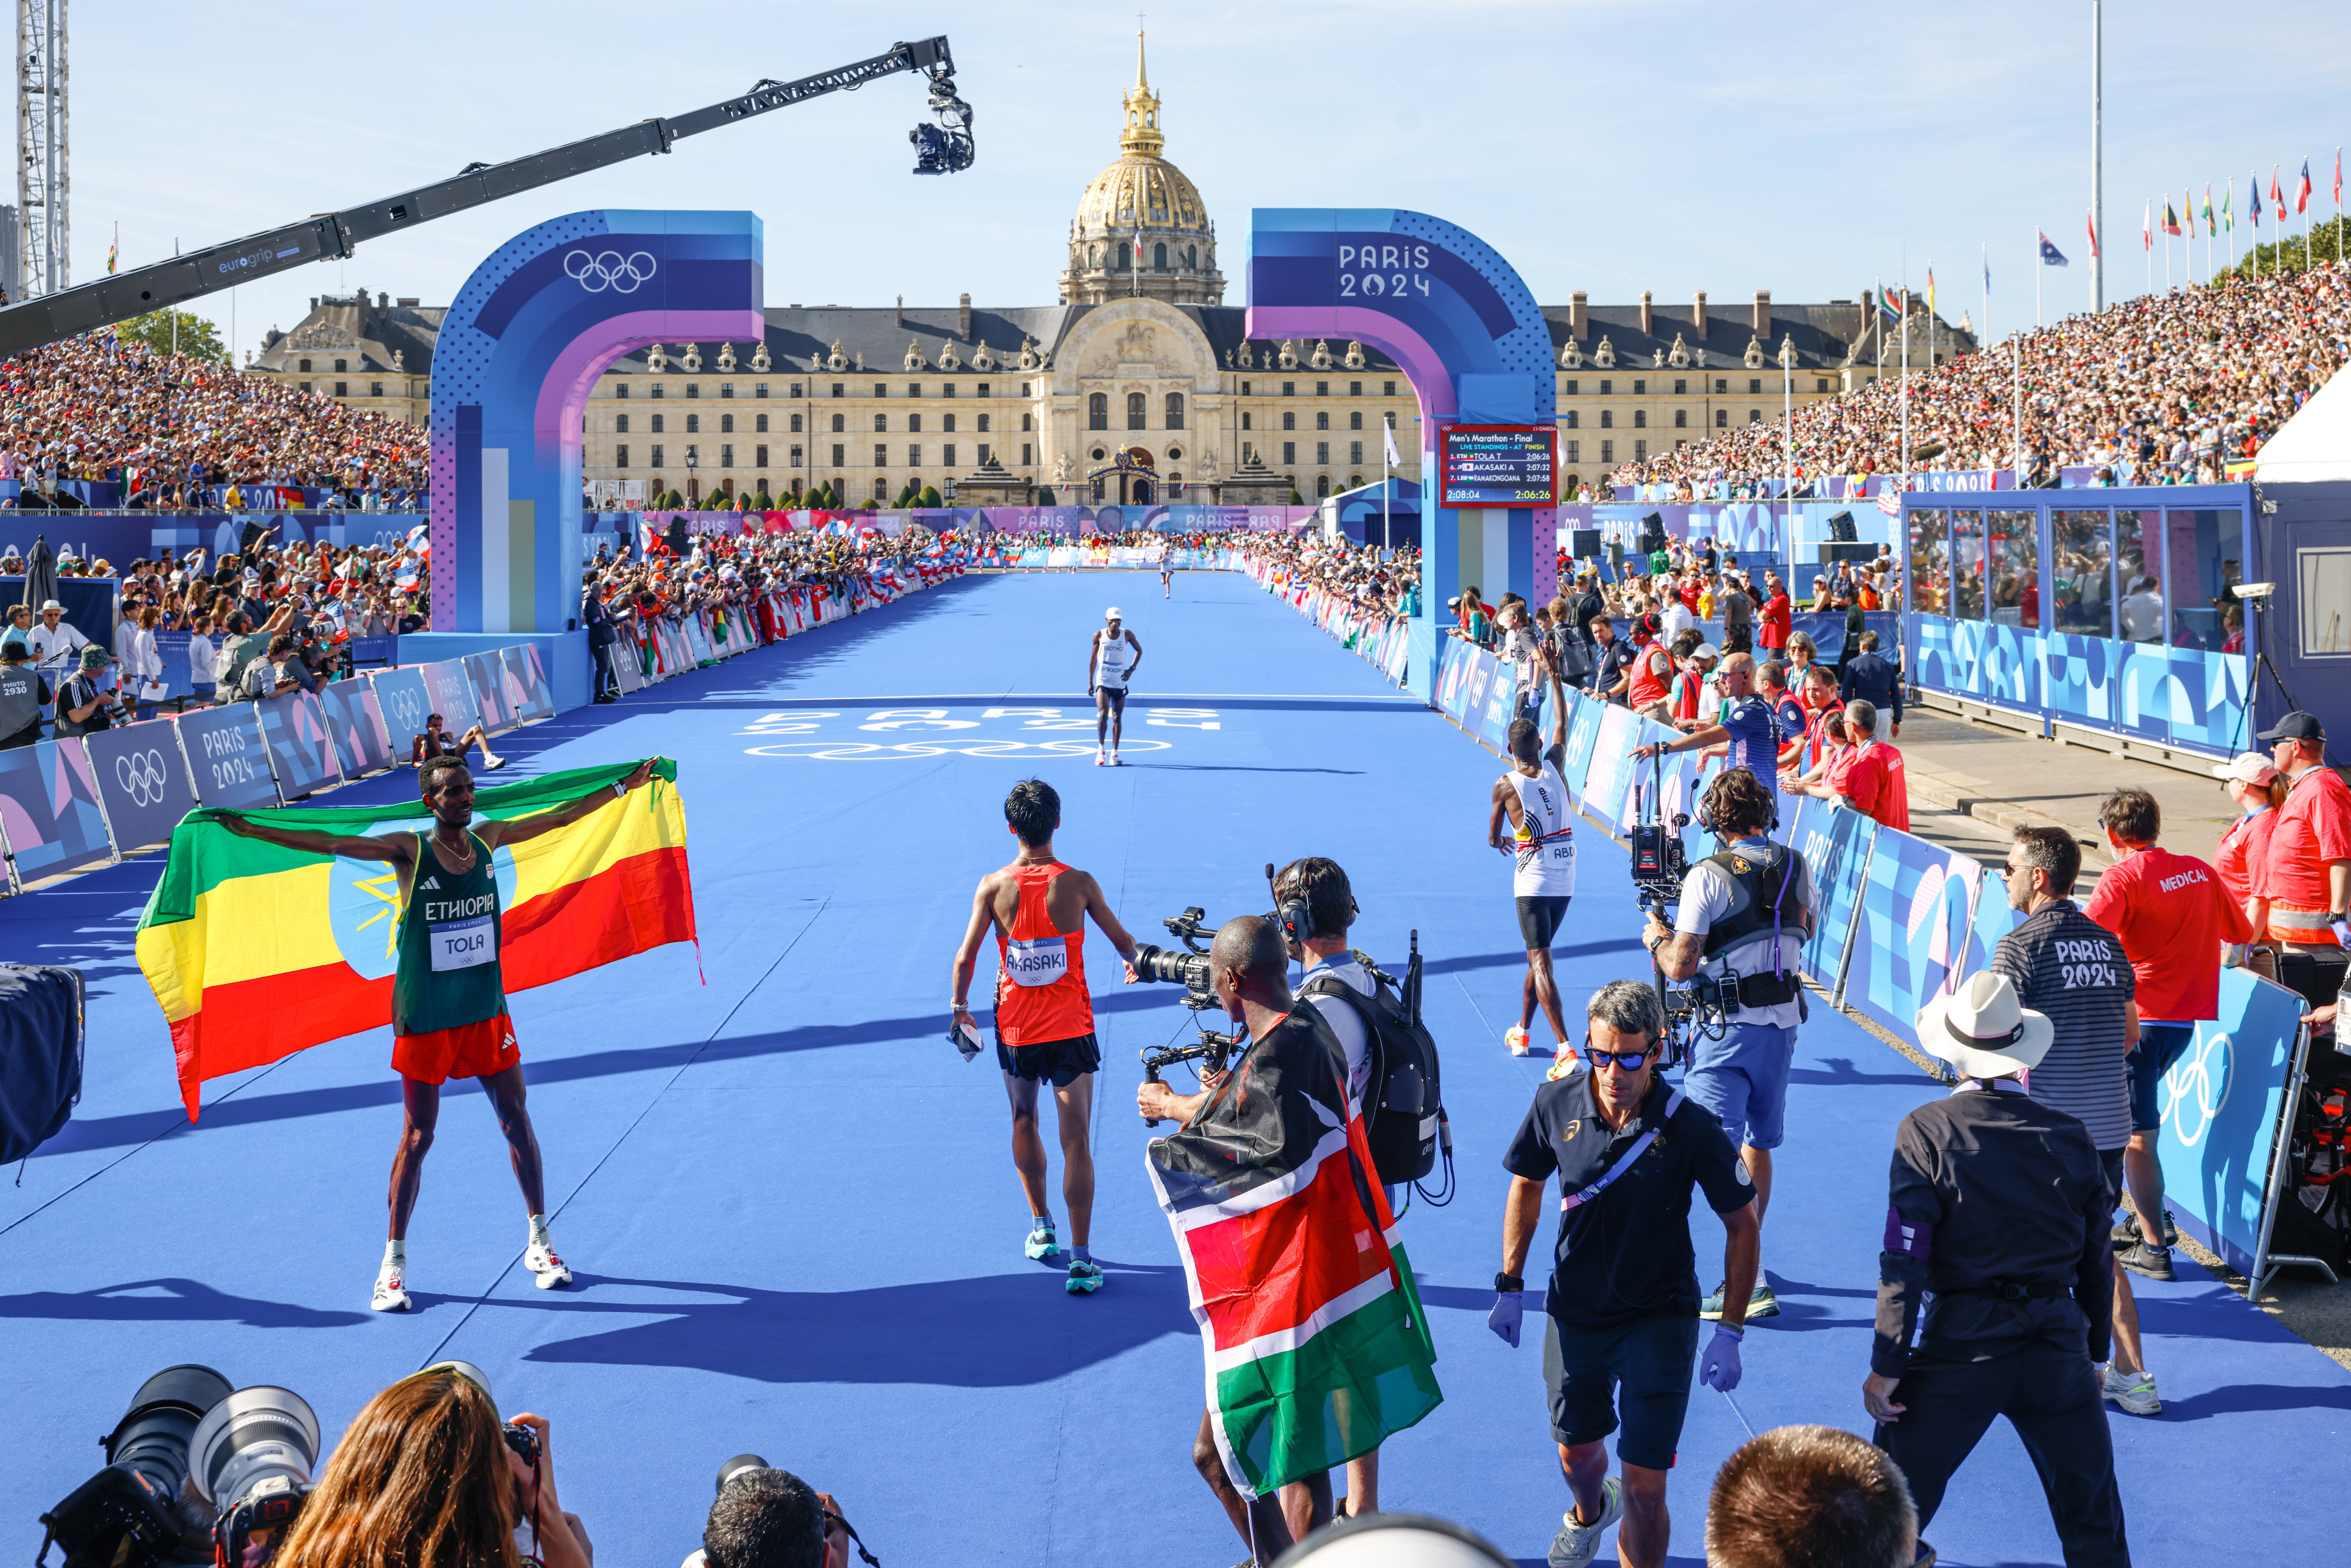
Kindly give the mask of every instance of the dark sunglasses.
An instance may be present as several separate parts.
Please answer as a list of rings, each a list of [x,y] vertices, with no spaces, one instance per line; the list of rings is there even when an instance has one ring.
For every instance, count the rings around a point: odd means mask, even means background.
[[[1599,1051],[1587,1047],[1587,1058],[1595,1068],[1603,1062],[1613,1063],[1618,1070],[1628,1072],[1638,1071],[1652,1054],[1650,1049],[1628,1052],[1614,1052]]]

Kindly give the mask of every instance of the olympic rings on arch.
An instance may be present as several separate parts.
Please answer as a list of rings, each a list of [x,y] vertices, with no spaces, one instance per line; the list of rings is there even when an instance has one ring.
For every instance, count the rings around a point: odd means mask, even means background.
[[[569,252],[562,260],[565,273],[590,294],[609,289],[617,293],[632,293],[655,275],[656,262],[650,253],[640,250],[624,256],[614,249],[592,254],[583,249]]]

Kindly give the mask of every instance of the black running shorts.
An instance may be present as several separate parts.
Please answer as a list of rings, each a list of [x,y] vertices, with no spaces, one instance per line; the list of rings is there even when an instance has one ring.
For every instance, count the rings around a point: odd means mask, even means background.
[[[1098,1071],[1102,1062],[1096,1034],[1090,1032],[1081,1037],[1007,1048],[999,1033],[997,1038],[997,1053],[1001,1070],[1008,1074],[1031,1082],[1050,1082],[1055,1089],[1066,1088],[1080,1076]]]
[[[1550,949],[1562,922],[1573,895],[1519,895],[1516,899],[1518,916],[1526,948],[1531,951]]]
[[[1128,694],[1125,687],[1098,686],[1096,698],[1098,713],[1113,713],[1123,716],[1123,710]]]

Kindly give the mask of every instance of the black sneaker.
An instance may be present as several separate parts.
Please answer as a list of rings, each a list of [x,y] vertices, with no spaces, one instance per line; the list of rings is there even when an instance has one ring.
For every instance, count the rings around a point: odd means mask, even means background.
[[[2126,1212],[2122,1221],[2115,1226],[2110,1233],[2113,1240],[2118,1244],[2135,1243],[2143,1239],[2136,1214]],[[2167,1208],[2163,1215],[2164,1245],[2168,1248],[2178,1246],[2179,1235],[2172,1215]]]
[[[2168,1281],[2177,1278],[2168,1249],[2151,1246],[2142,1240],[2116,1252],[2116,1260],[2121,1267],[2151,1279]]]

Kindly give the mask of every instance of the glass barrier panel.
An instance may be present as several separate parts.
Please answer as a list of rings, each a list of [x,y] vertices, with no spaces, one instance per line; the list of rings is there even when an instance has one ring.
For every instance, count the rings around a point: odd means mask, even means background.
[[[2080,635],[2105,638],[2115,637],[2110,517],[2104,509],[2059,511],[2053,514],[2053,588],[2057,601],[2056,628]]]
[[[2038,515],[2037,511],[1991,511],[1985,515],[1991,581],[1990,621],[2030,631],[2041,629],[2041,598],[2038,562]]]
[[[1949,614],[1948,602],[1946,516],[1941,510],[1911,510],[1905,515],[1909,529],[1908,547],[1909,571],[1913,612],[1940,616]]]
[[[2171,588],[2172,643],[2210,652],[2242,652],[2242,604],[2230,594],[2229,587],[2242,580],[2243,516],[2234,508],[2167,512],[2165,557]]]
[[[2115,515],[2116,561],[2117,571],[2117,617],[2120,638],[2126,642],[2160,643],[2166,641],[2163,597],[2163,561],[2158,515],[2119,509]]]
[[[1981,620],[1985,610],[1983,515],[1971,510],[1954,510],[1951,514],[1952,608],[1949,613],[1961,620]]]

